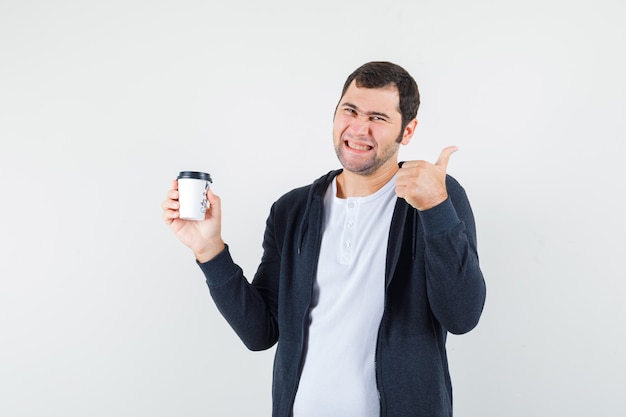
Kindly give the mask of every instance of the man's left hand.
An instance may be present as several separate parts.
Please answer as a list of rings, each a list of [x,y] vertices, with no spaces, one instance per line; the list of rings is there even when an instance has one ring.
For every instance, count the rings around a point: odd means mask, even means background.
[[[445,185],[447,168],[451,154],[459,149],[455,146],[451,146],[443,149],[437,160],[434,164],[423,160],[405,161],[397,174],[396,183],[396,193],[399,197],[404,199],[412,206],[421,211],[427,210],[445,201],[448,197],[447,190]]]

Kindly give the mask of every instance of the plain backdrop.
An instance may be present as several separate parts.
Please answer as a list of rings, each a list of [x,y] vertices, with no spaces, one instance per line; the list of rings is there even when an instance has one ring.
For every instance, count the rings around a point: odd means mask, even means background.
[[[472,333],[448,338],[456,417],[624,416],[626,317],[624,164],[626,127],[626,6],[622,0],[433,1],[240,1],[140,0],[84,1],[0,0],[0,415],[10,417],[59,416],[270,416],[273,350],[249,353],[217,312],[191,252],[176,239],[161,219],[161,202],[179,170],[209,171],[223,203],[224,238],[250,279],[259,263],[264,222],[275,198],[339,166],[331,145],[332,116],[345,77],[363,62],[388,59],[405,67],[417,79],[422,95],[418,128],[411,144],[401,149],[401,159],[435,160],[443,147],[456,144],[461,149],[451,157],[449,172],[465,186],[476,216],[480,259],[489,290],[482,320]]]

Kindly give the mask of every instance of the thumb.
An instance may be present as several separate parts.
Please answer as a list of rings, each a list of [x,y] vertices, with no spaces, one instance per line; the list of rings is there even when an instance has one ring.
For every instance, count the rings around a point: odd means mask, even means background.
[[[441,151],[441,152],[435,164],[437,166],[443,167],[446,171],[449,161],[451,155],[458,150],[458,146],[450,146],[445,148]]]
[[[220,214],[221,210],[221,201],[220,197],[213,193],[213,191],[209,188],[206,193],[208,202],[209,202],[212,212],[216,214]]]

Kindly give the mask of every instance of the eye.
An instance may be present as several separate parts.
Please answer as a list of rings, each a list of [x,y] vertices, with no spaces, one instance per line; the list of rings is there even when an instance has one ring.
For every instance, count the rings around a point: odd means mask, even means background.
[[[355,115],[357,114],[356,110],[350,107],[344,107],[343,110],[344,113],[348,115]]]
[[[370,115],[370,120],[376,122],[388,122],[387,118],[384,117],[379,115],[372,115],[371,117]]]

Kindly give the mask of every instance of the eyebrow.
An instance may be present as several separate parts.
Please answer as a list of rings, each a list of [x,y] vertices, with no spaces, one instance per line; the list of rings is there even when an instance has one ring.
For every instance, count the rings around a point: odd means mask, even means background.
[[[370,112],[363,112],[355,105],[351,103],[347,102],[342,104],[343,107],[349,107],[355,110],[360,113],[362,113],[368,116],[379,116],[387,119],[391,119],[389,115],[385,114],[386,113],[372,111]]]

